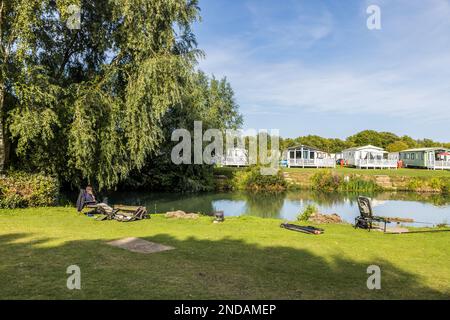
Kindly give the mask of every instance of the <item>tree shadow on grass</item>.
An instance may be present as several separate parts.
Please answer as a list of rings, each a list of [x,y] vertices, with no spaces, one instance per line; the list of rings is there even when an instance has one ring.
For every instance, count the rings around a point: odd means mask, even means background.
[[[37,235],[24,233],[0,235],[0,270],[2,277],[0,299],[217,299],[445,299],[450,298],[448,286],[440,291],[426,286],[418,276],[401,270],[383,259],[375,259],[369,263],[380,266],[382,274],[381,290],[369,290],[366,285],[368,275],[366,271],[369,264],[350,260],[342,256],[323,257],[315,255],[308,251],[286,247],[263,247],[240,240],[226,238],[219,240],[200,240],[193,237],[181,240],[166,234],[160,234],[143,239],[175,247],[175,250],[151,254],[140,254],[107,245],[107,240],[78,240],[59,244],[52,239],[27,240]],[[69,265],[78,265],[81,270],[81,290],[69,290],[66,286],[67,277],[66,270]]]

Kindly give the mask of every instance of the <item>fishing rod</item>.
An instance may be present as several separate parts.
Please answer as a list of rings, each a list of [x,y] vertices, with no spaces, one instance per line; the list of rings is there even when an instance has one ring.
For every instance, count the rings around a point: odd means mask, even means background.
[[[400,223],[413,223],[422,224],[433,225],[437,225],[437,223],[425,222],[421,221],[417,221],[413,219],[409,218],[405,218],[389,217],[381,217],[384,219],[390,222],[391,223],[395,223],[399,224]],[[446,223],[442,225],[448,225]]]
[[[435,225],[435,223],[425,222],[417,221],[412,222],[415,223],[422,224]]]
[[[437,223],[426,222],[420,221],[415,221],[414,219],[408,218],[396,218],[382,217],[388,221],[390,222],[388,223],[395,223],[399,224],[403,222],[404,223],[413,223],[431,225],[435,226]],[[391,234],[416,233],[440,232],[446,232],[450,231],[450,229],[442,229],[440,230],[422,230],[403,232],[387,232],[387,234]],[[440,225],[442,226],[448,227],[447,223],[443,224]]]
[[[384,234],[392,234],[396,235],[403,234],[422,233],[426,233],[443,232],[450,232],[450,229],[446,229],[442,230],[425,230],[417,231],[399,232],[388,232]]]

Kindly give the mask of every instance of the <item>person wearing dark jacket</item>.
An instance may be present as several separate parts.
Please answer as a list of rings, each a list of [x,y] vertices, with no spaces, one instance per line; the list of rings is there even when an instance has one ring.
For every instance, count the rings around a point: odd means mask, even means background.
[[[95,202],[96,204],[96,200],[95,197],[93,193],[93,190],[91,186],[87,186],[84,193],[84,202],[90,202],[88,203]]]
[[[101,208],[104,212],[108,213],[112,213],[113,209],[105,203],[97,203],[96,197],[95,196],[93,192],[93,188],[91,186],[87,186],[85,190],[81,193],[79,198],[77,202],[77,208],[80,213],[86,205],[95,205],[97,209]]]

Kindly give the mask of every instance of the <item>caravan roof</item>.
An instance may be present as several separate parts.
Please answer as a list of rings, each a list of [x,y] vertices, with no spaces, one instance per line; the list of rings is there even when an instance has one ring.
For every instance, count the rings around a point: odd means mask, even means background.
[[[305,145],[296,145],[298,146],[293,146],[286,149],[289,150],[299,149],[303,147],[305,149],[313,150],[318,151],[322,151],[317,148]]]
[[[364,146],[349,148],[342,151],[358,151],[366,149],[376,149],[380,151],[384,151],[384,149],[376,146],[371,145],[368,145]]]
[[[436,151],[450,151],[450,149],[442,147],[430,147],[426,148],[417,148],[409,149],[401,151],[399,152],[419,152]]]

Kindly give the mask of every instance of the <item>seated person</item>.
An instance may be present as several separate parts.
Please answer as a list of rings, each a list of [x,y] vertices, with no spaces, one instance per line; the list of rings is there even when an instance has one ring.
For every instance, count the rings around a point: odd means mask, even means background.
[[[77,208],[80,213],[87,204],[89,207],[93,207],[95,208],[97,213],[110,214],[113,212],[113,208],[112,208],[105,203],[97,203],[96,198],[93,192],[93,189],[89,184],[81,195],[81,200],[80,198],[77,202]]]
[[[91,186],[87,186],[83,195],[84,199],[83,199],[85,203],[96,203],[96,199],[93,193],[93,188]]]

